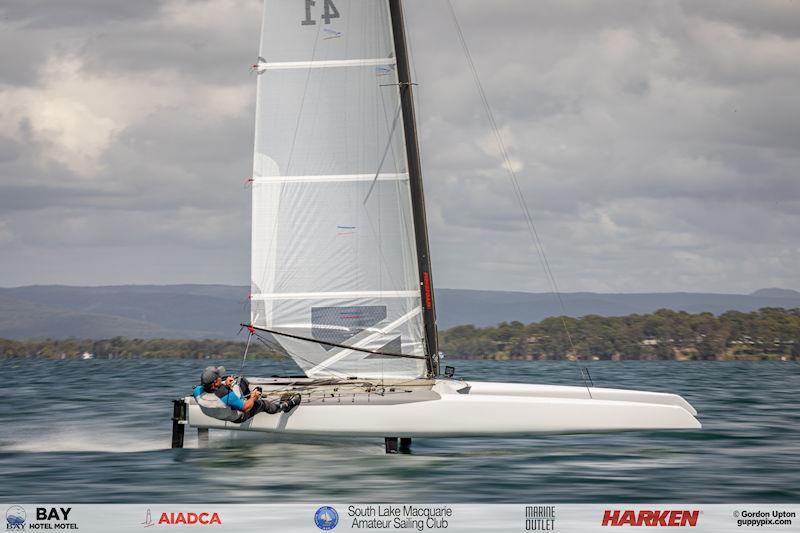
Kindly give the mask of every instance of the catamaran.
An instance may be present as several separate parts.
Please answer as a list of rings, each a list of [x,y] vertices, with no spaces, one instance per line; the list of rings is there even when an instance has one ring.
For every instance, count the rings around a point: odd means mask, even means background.
[[[292,357],[305,375],[298,377],[248,377],[251,386],[261,386],[266,397],[298,392],[303,402],[290,412],[273,415],[261,413],[240,424],[205,416],[192,396],[174,401],[173,447],[183,446],[183,427],[195,427],[207,438],[207,429],[330,435],[385,437],[386,452],[407,451],[412,437],[527,436],[544,433],[700,428],[693,406],[676,394],[579,386],[503,383],[455,379],[451,371],[440,374],[434,294],[409,60],[401,0],[265,0],[259,57],[252,69],[258,78],[252,194],[251,311],[248,341],[267,335]]]

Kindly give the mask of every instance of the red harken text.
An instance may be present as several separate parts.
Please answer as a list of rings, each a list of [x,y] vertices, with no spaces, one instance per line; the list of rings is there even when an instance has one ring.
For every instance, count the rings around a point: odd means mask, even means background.
[[[605,510],[602,523],[603,526],[641,526],[654,527],[663,526],[667,527],[671,526],[676,527],[692,527],[696,526],[699,515],[699,510],[641,510],[637,511],[631,510]]]

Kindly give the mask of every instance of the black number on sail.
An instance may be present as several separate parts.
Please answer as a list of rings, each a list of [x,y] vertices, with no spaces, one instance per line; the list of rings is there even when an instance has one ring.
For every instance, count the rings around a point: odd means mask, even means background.
[[[323,19],[325,24],[330,24],[331,19],[340,18],[340,14],[332,0],[324,0],[324,4],[323,7],[324,11],[321,18]],[[312,17],[311,8],[316,5],[316,0],[305,0],[305,19],[301,21],[301,25],[315,25],[316,21]]]
[[[315,0],[305,0],[305,19],[301,21],[301,25],[314,25],[317,23],[312,19],[311,12],[311,7],[315,5]]]
[[[335,18],[339,18],[340,15],[337,9],[332,0],[324,0],[324,12],[322,18],[325,22],[325,24],[330,24],[330,19]]]

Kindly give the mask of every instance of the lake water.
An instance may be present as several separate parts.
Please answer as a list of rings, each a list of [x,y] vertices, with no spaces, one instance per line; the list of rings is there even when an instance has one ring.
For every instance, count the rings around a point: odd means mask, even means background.
[[[194,432],[187,431],[187,450],[170,450],[171,399],[188,393],[206,362],[181,360],[43,361],[1,360],[5,394],[0,414],[0,498],[7,501],[66,501],[78,503],[189,502],[271,503],[325,500],[403,502],[606,502],[610,501],[793,502],[800,500],[800,365],[796,362],[591,362],[589,366],[595,385],[682,393],[697,409],[704,429],[697,431],[550,436],[527,439],[414,439],[412,455],[385,455],[382,439],[335,440],[308,437],[298,441],[266,435],[211,432],[210,448],[197,450]],[[467,379],[540,383],[578,384],[580,367],[570,362],[448,361]],[[293,372],[288,362],[251,361],[245,374],[260,375]],[[239,361],[224,361],[229,370],[238,369]]]

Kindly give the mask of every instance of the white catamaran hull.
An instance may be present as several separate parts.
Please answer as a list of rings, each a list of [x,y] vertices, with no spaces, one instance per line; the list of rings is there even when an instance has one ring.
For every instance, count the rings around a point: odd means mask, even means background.
[[[626,430],[692,429],[701,427],[690,404],[680,396],[672,394],[600,388],[443,380],[438,379],[417,391],[407,390],[408,396],[393,399],[391,394],[331,394],[324,399],[308,399],[290,413],[273,415],[261,413],[241,424],[217,420],[206,416],[192,398],[187,398],[187,424],[192,427],[250,431],[348,436],[405,437],[523,436],[541,433],[571,433]]]

